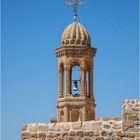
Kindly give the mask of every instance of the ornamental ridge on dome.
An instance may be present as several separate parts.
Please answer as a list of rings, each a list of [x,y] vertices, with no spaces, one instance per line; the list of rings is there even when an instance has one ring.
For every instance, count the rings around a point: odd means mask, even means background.
[[[75,23],[75,21],[67,27],[64,31],[61,38],[61,43],[62,47],[73,46],[81,46],[90,47],[91,43],[90,41],[90,37],[88,32],[85,27],[76,21]]]

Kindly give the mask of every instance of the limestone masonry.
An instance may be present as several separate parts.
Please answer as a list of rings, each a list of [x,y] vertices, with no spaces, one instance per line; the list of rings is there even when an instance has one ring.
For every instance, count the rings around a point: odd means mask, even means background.
[[[92,121],[88,121],[84,122],[81,121],[77,122],[70,122],[54,123],[48,124],[44,123],[30,124],[24,125],[22,128],[22,140],[140,140],[140,100],[125,100],[122,107],[122,114],[121,118],[98,118]]]

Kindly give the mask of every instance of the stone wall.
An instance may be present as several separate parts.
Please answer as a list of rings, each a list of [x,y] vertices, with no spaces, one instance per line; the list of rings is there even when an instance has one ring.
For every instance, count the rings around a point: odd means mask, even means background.
[[[81,122],[76,122],[58,123],[44,124],[46,123],[30,124],[24,125],[22,128],[22,140],[140,140],[140,124],[139,120],[140,102],[139,100],[125,100],[123,104],[122,113],[122,115],[121,119],[113,118],[99,118],[93,121]]]

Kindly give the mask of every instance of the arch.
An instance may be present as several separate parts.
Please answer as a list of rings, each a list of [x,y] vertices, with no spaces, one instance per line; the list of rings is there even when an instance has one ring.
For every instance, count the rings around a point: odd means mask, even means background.
[[[79,120],[79,118],[80,114],[78,110],[75,109],[71,111],[71,122],[75,122]]]
[[[87,60],[86,63],[86,67],[89,71],[91,69],[93,65],[92,62],[93,61]]]
[[[64,65],[65,64],[61,63],[59,65],[59,72],[62,72],[64,69]]]
[[[74,65],[79,65],[81,67],[82,64],[80,59],[76,58],[69,58],[68,60],[67,58],[67,63],[70,67],[70,68]]]
[[[61,71],[61,67],[63,64],[64,69],[65,67],[66,59],[62,58],[60,59],[58,59],[58,71]]]
[[[77,45],[80,44],[81,40],[79,39],[77,39],[76,42]]]

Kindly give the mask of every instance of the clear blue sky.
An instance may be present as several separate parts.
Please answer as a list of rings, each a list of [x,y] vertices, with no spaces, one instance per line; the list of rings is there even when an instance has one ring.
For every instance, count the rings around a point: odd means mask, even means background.
[[[64,6],[64,0],[2,0],[2,140],[20,140],[21,127],[23,123],[45,122],[49,122],[52,117],[56,115],[57,84],[58,86],[57,79],[58,79],[57,72],[57,59],[54,52],[54,49],[60,47],[60,41],[63,30],[73,21],[72,12],[72,8]],[[86,0],[87,4],[79,8],[79,22],[86,27],[90,34],[92,42],[92,46],[98,49],[95,59],[94,82],[94,86],[95,100],[97,105],[96,110],[96,116],[101,117],[116,116],[116,117],[121,115],[121,108],[123,100],[127,98],[128,99],[138,98],[138,48],[138,33],[139,7],[138,0]]]

